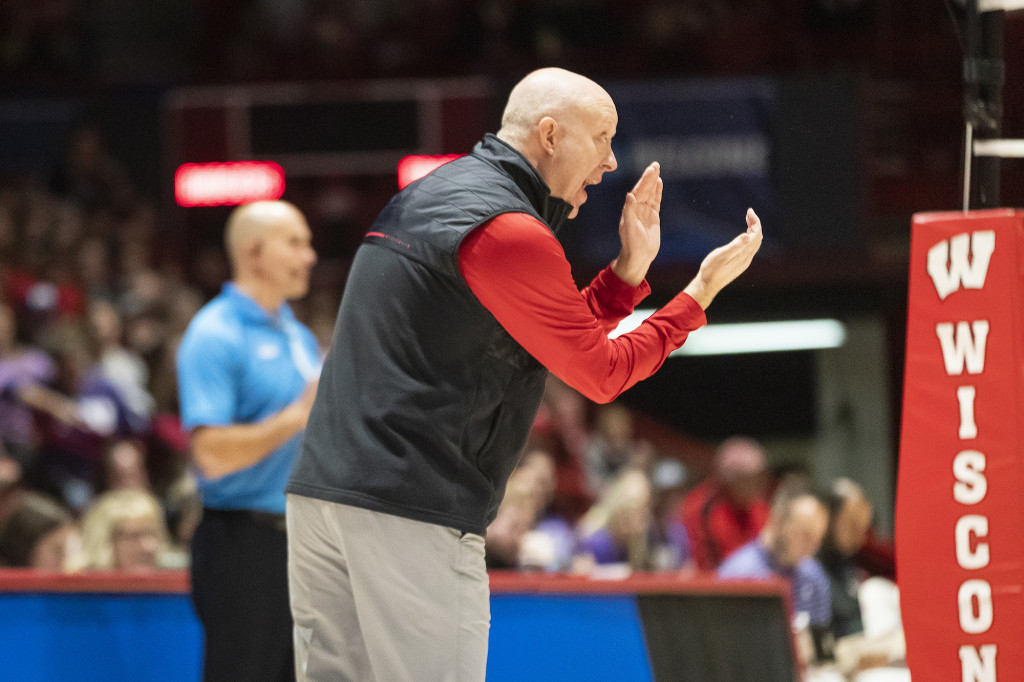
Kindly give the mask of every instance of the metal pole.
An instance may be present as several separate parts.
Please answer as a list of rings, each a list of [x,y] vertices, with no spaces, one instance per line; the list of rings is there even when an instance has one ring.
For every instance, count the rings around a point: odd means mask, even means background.
[[[973,125],[968,121],[965,125],[965,139],[964,158],[963,181],[963,213],[968,212],[970,207],[971,185],[971,173],[973,157]]]
[[[968,0],[965,4],[964,49],[964,113],[967,126],[965,173],[965,187],[970,188],[971,173],[967,166],[973,166],[974,185],[969,200],[964,201],[965,209],[972,204],[979,208],[996,208],[1000,201],[1000,158],[996,156],[974,157],[973,140],[984,140],[1000,138],[1003,107],[1002,89],[1005,78],[1003,56],[1004,10],[979,11],[978,0]]]

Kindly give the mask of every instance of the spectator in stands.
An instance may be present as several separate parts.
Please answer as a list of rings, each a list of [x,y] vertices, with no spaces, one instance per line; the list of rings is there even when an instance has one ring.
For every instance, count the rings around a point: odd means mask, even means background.
[[[145,490],[151,490],[150,479],[146,463],[146,450],[142,442],[136,439],[125,439],[114,440],[104,453],[103,464],[103,480],[100,487],[104,490],[122,490],[126,489]]]
[[[529,480],[532,476],[532,472],[519,468],[510,477],[504,496],[494,519],[488,526],[485,538],[485,562],[488,569],[518,569],[521,565],[520,554],[524,539],[536,520],[538,511],[537,499],[532,489],[534,484]]]
[[[3,271],[3,286],[6,302],[13,306],[25,338],[39,343],[51,326],[66,316],[77,316],[83,314],[85,302],[84,293],[67,261],[74,258],[68,251],[81,222],[75,209],[30,182],[27,187],[20,191],[12,226],[14,243]]]
[[[758,536],[766,521],[769,507],[765,493],[765,455],[761,446],[751,439],[736,437],[725,440],[717,449],[711,475],[687,495],[682,507],[682,519],[691,543],[695,563],[699,570],[715,570],[726,556]]]
[[[21,391],[31,386],[50,384],[56,373],[56,365],[52,358],[40,349],[20,342],[18,338],[17,325],[14,313],[10,306],[0,303],[0,451],[6,452],[20,467],[27,466],[34,457],[36,436],[32,411],[19,397]]]
[[[575,541],[575,532],[572,524],[556,510],[554,503],[557,491],[557,471],[554,459],[547,451],[534,448],[525,452],[517,469],[529,474],[530,487],[538,510],[532,527],[522,540],[520,554],[520,567],[528,569],[540,569],[548,571],[566,571],[570,569]]]
[[[556,512],[574,524],[596,499],[587,484],[584,469],[584,452],[588,438],[587,415],[587,400],[577,391],[552,374],[546,381],[541,406],[535,418],[526,447],[543,449],[552,455],[556,464],[557,479],[555,499],[553,505]]]
[[[147,444],[150,457],[148,465],[156,491],[164,491],[165,502],[169,503],[168,490],[176,485],[182,491],[195,488],[195,481],[189,466],[191,458],[187,433],[182,429],[179,411],[176,369],[176,355],[182,337],[190,321],[202,306],[203,302],[199,292],[186,285],[178,284],[170,288],[159,347],[152,354],[150,386],[155,403],[155,410],[152,422],[153,436]],[[190,538],[193,525],[186,524],[183,537]],[[188,499],[186,494],[180,501]],[[184,518],[190,518],[187,513]]]
[[[102,299],[94,299],[87,305],[88,329],[97,348],[100,370],[104,378],[116,387],[123,400],[132,412],[150,417],[154,408],[154,401],[148,390],[149,372],[145,362],[138,354],[126,348],[123,342],[123,327],[121,317],[117,309],[110,301]]]
[[[82,520],[82,552],[76,563],[77,568],[88,570],[107,570],[137,572],[152,571],[163,567],[164,555],[168,548],[168,534],[162,509],[158,500],[153,494],[143,490],[126,489],[109,491],[100,495],[91,503]]]
[[[163,274],[155,270],[147,268],[138,271],[126,280],[126,290],[119,300],[119,305],[124,319],[124,347],[129,351],[145,361],[147,368],[154,366],[166,341],[168,332],[166,328],[169,285]]]
[[[595,505],[581,518],[577,526],[579,539],[575,550],[574,572],[591,572],[596,566],[612,564],[624,565],[635,571],[649,570],[650,564],[650,535],[652,528],[652,496],[651,485],[646,473],[638,469],[626,469],[606,489]]]
[[[767,470],[767,495],[770,499],[780,487],[791,485],[809,485],[812,480],[810,468],[806,462],[795,460],[775,464]]]
[[[635,439],[632,413],[624,405],[613,403],[597,407],[594,432],[588,439],[585,451],[585,471],[587,483],[592,493],[598,496],[625,468],[637,468],[647,470],[652,463],[653,450],[650,444]]]
[[[818,559],[829,581],[832,610],[831,630],[836,639],[836,660],[847,674],[859,670],[883,668],[893,676],[902,675],[906,649],[903,635],[896,588],[892,582],[882,578],[871,578],[857,564],[857,555],[867,541],[872,522],[873,508],[860,485],[848,478],[838,478],[831,487],[832,510],[828,530],[818,554]],[[895,599],[890,597],[896,591]]]
[[[817,557],[830,581],[832,609],[832,630],[837,637],[864,631],[857,596],[858,585],[867,577],[855,565],[854,558],[866,540],[872,521],[872,506],[857,483],[847,478],[839,478],[832,485],[832,504],[829,528]]]
[[[510,476],[503,499],[495,518],[488,527],[485,539],[485,560],[488,568],[535,570],[554,572],[570,569],[576,538],[572,524],[551,510],[550,506],[555,494],[555,464],[550,454],[540,449],[531,449],[524,454],[520,463]]]
[[[101,473],[103,453],[114,438],[139,436],[147,433],[149,428],[148,415],[135,412],[125,401],[115,386],[104,377],[98,365],[95,349],[88,337],[75,324],[58,327],[56,359],[58,363],[57,380],[53,389],[37,385],[21,390],[18,397],[35,409],[41,426],[41,443],[36,465],[25,476],[36,486],[59,495],[73,509],[82,509],[88,504]]]
[[[70,513],[55,500],[45,495],[31,491],[20,492],[11,513],[0,525],[0,566],[30,568],[53,572],[66,571],[69,554],[73,554],[77,547],[79,538],[76,525]]]
[[[89,235],[81,240],[77,245],[74,258],[77,278],[84,294],[89,300],[108,298],[112,301],[116,294],[114,278],[115,273],[112,262],[112,252],[107,239],[97,235]]]
[[[718,576],[723,579],[734,578],[762,579],[780,576],[791,583],[794,609],[798,621],[807,619],[812,629],[827,628],[831,620],[831,599],[828,580],[821,566],[814,557],[820,546],[829,522],[829,511],[826,501],[819,495],[804,485],[782,486],[773,496],[769,517],[759,536],[741,547],[727,557],[718,568]]]
[[[201,516],[202,507],[194,476],[185,468],[170,469],[175,463],[165,465],[167,479],[154,484],[157,480],[151,472],[152,467],[149,462],[150,448],[158,445],[156,439],[125,439],[115,440],[106,451],[103,461],[103,471],[104,477],[99,486],[99,491],[122,490],[138,490],[150,492],[157,496],[164,511],[164,517],[169,533],[170,550],[164,554],[163,563],[168,567],[187,567],[189,563],[188,554],[188,544]]]
[[[679,507],[684,495],[687,473],[685,466],[677,459],[666,457],[653,462],[650,475],[653,497],[652,506],[653,516],[651,538],[651,570],[668,571],[680,570],[691,571],[695,568],[688,533],[679,518]]]
[[[178,402],[175,360],[180,341],[190,321],[203,305],[202,295],[197,290],[187,286],[183,286],[170,293],[163,342],[155,361],[153,375],[150,384],[156,404],[157,415],[178,415]]]

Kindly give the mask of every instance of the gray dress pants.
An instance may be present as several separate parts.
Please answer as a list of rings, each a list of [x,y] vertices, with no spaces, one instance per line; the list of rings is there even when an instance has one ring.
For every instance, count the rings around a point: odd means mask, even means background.
[[[288,559],[290,599],[294,622],[296,675],[299,682],[482,682],[485,678],[490,613],[488,580],[484,559],[484,540],[480,535],[466,534],[451,528],[291,494],[287,501]]]

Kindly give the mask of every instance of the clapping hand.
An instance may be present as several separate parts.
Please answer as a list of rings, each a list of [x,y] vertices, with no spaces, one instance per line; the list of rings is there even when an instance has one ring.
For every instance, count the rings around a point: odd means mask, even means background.
[[[747,269],[762,243],[762,229],[760,220],[752,208],[748,208],[746,215],[747,230],[725,245],[717,248],[707,255],[701,265],[697,277],[683,290],[694,298],[705,310],[717,293]]]
[[[660,211],[663,188],[663,182],[660,176],[660,165],[655,162],[647,167],[632,191],[627,194],[619,225],[619,233],[621,244],[621,250],[617,258],[611,264],[612,269],[620,279],[634,287],[639,285],[646,276],[649,267],[660,249]]]

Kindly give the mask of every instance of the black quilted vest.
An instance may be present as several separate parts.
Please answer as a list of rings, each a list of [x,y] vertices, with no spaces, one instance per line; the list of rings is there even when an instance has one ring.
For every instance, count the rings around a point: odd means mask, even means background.
[[[493,518],[538,409],[547,371],[512,338],[474,296],[458,269],[458,246],[471,231],[498,214],[517,212],[534,216],[555,230],[565,222],[571,205],[552,196],[535,169],[518,152],[490,134],[469,155],[445,165],[399,192],[381,213],[358,250],[347,281],[332,342],[288,492],[383,512],[481,534]]]

